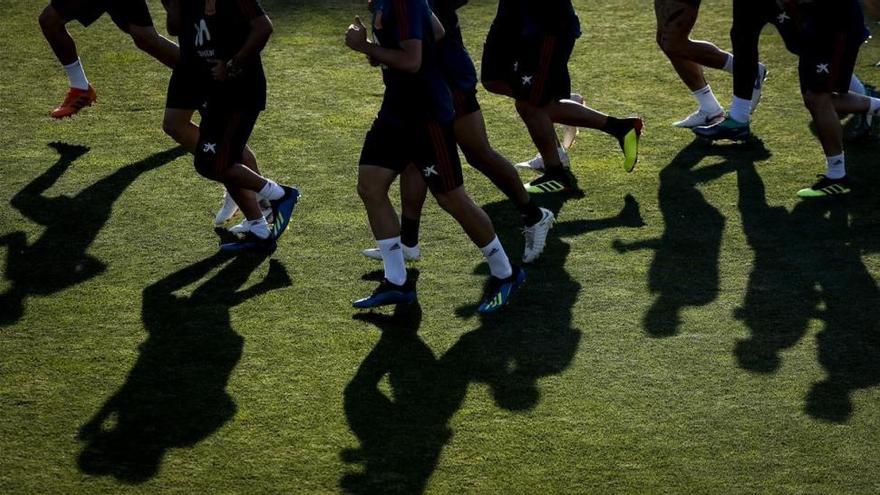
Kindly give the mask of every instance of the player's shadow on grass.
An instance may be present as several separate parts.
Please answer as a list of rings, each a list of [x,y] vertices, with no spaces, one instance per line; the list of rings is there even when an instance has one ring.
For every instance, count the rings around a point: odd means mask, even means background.
[[[790,212],[784,208],[768,206],[763,182],[752,162],[738,168],[739,204],[744,231],[755,256],[743,305],[735,313],[748,327],[752,335],[736,344],[735,354],[741,368],[758,373],[773,373],[781,366],[781,353],[797,344],[805,336],[811,320],[820,319],[825,326],[817,336],[818,358],[827,375],[825,379],[813,385],[805,400],[805,411],[815,418],[837,422],[847,421],[853,411],[851,395],[854,390],[880,385],[880,289],[863,262],[861,245],[855,242],[849,214],[850,202],[840,199],[802,201]]]
[[[508,411],[532,410],[540,401],[539,379],[560,374],[570,365],[578,347],[582,332],[572,326],[573,309],[582,287],[564,268],[571,247],[562,238],[602,229],[643,226],[638,203],[628,195],[622,212],[610,218],[562,223],[551,232],[546,250],[539,261],[528,269],[528,280],[509,307],[499,314],[479,317],[479,327],[466,333],[442,356],[437,357],[417,334],[422,316],[420,307],[401,307],[391,316],[374,313],[355,315],[356,319],[370,322],[382,330],[380,340],[366,358],[345,390],[344,405],[349,425],[360,442],[360,448],[342,451],[343,461],[363,467],[359,472],[350,472],[341,477],[340,486],[347,493],[407,494],[423,492],[445,446],[454,435],[448,423],[460,408],[470,385],[477,382],[487,385],[497,406]],[[493,220],[510,253],[517,252],[519,214],[508,202],[490,204],[484,208]],[[474,315],[475,305],[458,308],[459,316]],[[548,206],[558,212],[561,202]],[[461,320],[448,319],[454,326]],[[476,271],[482,274],[484,265]]]
[[[155,154],[141,161],[123,167],[72,196],[45,197],[45,192],[52,187],[75,161],[90,150],[86,147],[52,142],[50,146],[60,154],[56,163],[12,197],[11,205],[32,221],[46,228],[37,240],[30,245],[24,232],[18,231],[0,237],[0,245],[7,246],[7,256],[5,278],[11,282],[11,288],[0,296],[0,327],[13,324],[23,317],[26,297],[51,295],[95,277],[104,271],[106,266],[103,262],[88,254],[88,250],[111,215],[113,204],[140,175],[170,162],[185,153],[180,147]]]
[[[273,259],[265,279],[245,289],[239,290],[268,255],[238,256],[224,266],[231,256],[220,252],[160,280],[143,290],[142,319],[149,336],[140,348],[140,356],[123,385],[80,430],[79,439],[85,443],[78,459],[79,469],[90,475],[108,475],[126,483],[142,483],[156,474],[166,451],[171,448],[190,447],[212,434],[233,417],[237,406],[225,390],[231,373],[242,355],[243,339],[231,327],[230,310],[237,305],[267,292],[289,286],[291,281],[283,265]],[[221,266],[217,273],[200,283],[187,294],[184,290]]]
[[[666,227],[661,238],[634,242],[627,244],[615,241],[614,246],[620,253],[640,249],[651,249],[655,251],[649,274],[649,288],[656,296],[652,305],[643,318],[643,325],[648,334],[655,337],[669,337],[678,333],[681,323],[681,313],[684,308],[708,305],[716,299],[719,291],[719,261],[721,242],[725,224],[725,217],[703,197],[697,186],[736,170],[740,163],[747,162],[751,163],[769,158],[770,154],[761,142],[736,145],[708,145],[699,141],[694,141],[679,152],[675,158],[660,173],[658,201]],[[722,161],[697,169],[700,163],[713,157]]]

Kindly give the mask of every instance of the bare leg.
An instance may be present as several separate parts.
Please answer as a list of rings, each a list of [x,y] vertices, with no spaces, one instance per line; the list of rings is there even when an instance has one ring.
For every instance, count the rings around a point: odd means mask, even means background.
[[[66,28],[66,20],[62,18],[60,13],[50,5],[45,8],[39,17],[39,21],[43,34],[59,61],[63,65],[68,65],[74,63],[78,58],[76,45]]]
[[[482,113],[477,111],[456,119],[454,125],[456,138],[469,163],[487,177],[518,206],[526,205],[530,202],[530,198],[523,185],[513,165],[505,158],[492,148],[489,142]]]
[[[400,235],[400,226],[398,217],[388,196],[389,189],[397,174],[393,171],[383,167],[367,165],[361,165],[359,169],[358,184],[358,192],[365,206],[373,235],[376,240],[395,238]]]
[[[525,101],[516,101],[516,108],[526,126],[534,144],[543,158],[545,163],[545,167],[549,170],[562,170],[561,158],[558,151],[558,139],[552,121],[548,115],[543,109]]]
[[[704,88],[707,84],[702,67],[709,67],[717,69],[723,69],[730,55],[709,42],[691,40],[689,36],[693,29],[698,15],[698,7],[678,0],[655,0],[655,12],[657,19],[657,43],[667,56],[681,79],[692,92]]]
[[[454,190],[444,194],[435,194],[438,204],[457,221],[474,244],[479,248],[486,246],[495,239],[496,235],[491,221],[486,213],[474,203],[472,199],[466,192],[462,185]]]
[[[176,44],[159,34],[153,26],[141,26],[129,25],[129,33],[137,47],[170,68],[174,68],[177,64],[180,58],[180,53],[179,48]]]
[[[420,171],[415,166],[409,165],[400,176],[400,187],[402,216],[414,220],[420,219],[427,194],[428,188],[426,183],[421,177]]]
[[[819,140],[822,145],[826,156],[834,156],[843,153],[843,132],[839,117],[831,94],[829,93],[815,93],[808,90],[804,95],[804,101],[807,108],[810,112],[815,123]]]

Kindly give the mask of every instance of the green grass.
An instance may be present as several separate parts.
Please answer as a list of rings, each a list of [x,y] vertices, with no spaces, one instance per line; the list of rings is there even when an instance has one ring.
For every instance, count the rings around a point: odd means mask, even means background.
[[[6,275],[0,280],[5,324],[0,329],[0,493],[286,493],[355,491],[457,493],[877,493],[880,489],[880,320],[877,144],[849,147],[850,174],[864,184],[863,192],[843,202],[799,203],[793,193],[822,171],[822,156],[797,93],[796,64],[772,30],[766,31],[761,53],[773,72],[754,128],[767,146],[706,148],[667,124],[692,110],[692,100],[655,44],[650,1],[577,0],[584,31],[571,64],[574,85],[597,109],[616,114],[640,113],[648,123],[641,163],[634,175],[622,174],[615,142],[595,132],[582,133],[572,157],[587,197],[561,204],[560,223],[515,306],[493,319],[472,315],[486,269],[457,226],[432,203],[424,217],[419,312],[355,316],[348,303],[373,288],[362,276],[378,268],[357,254],[372,242],[355,189],[357,156],[383,90],[378,72],[342,46],[342,33],[355,14],[365,13],[361,2],[265,0],[277,30],[264,58],[270,81],[270,101],[251,142],[267,175],[302,187],[305,197],[273,260],[220,258],[210,223],[221,189],[195,175],[190,158],[176,151],[160,127],[168,71],[138,51],[105,17],[88,30],[72,26],[88,74],[99,90],[99,103],[71,121],[51,122],[47,114],[67,83],[35,23],[43,2],[0,0],[0,88],[5,97],[0,109],[0,233]],[[520,160],[535,153],[510,101],[481,92],[491,139],[503,154]],[[488,210],[513,256],[522,250],[515,212],[482,176],[468,168],[467,188]],[[728,46],[729,1],[706,0],[695,35]],[[462,10],[466,40],[477,61],[495,2],[476,0]],[[872,66],[880,54],[874,42],[867,44],[857,70],[869,81],[880,80]],[[48,142],[87,146],[87,153],[63,161]],[[730,101],[730,76],[708,73],[721,100]],[[160,2],[150,3],[160,24]]]

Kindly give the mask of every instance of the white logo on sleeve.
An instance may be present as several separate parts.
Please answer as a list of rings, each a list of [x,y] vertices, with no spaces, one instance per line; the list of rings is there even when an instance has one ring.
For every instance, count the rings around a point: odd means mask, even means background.
[[[204,45],[206,41],[211,41],[211,36],[207,24],[204,19],[201,19],[198,24],[194,25],[196,32],[195,44],[200,47]]]
[[[818,64],[817,66],[816,73],[819,74],[830,74],[829,64],[825,63],[827,64]]]

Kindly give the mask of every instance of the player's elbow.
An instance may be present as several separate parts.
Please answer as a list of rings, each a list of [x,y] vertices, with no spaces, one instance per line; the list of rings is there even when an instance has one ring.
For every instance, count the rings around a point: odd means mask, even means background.
[[[422,58],[420,53],[415,54],[411,54],[405,58],[402,62],[400,69],[406,72],[411,73],[417,73],[421,69],[422,63]]]

